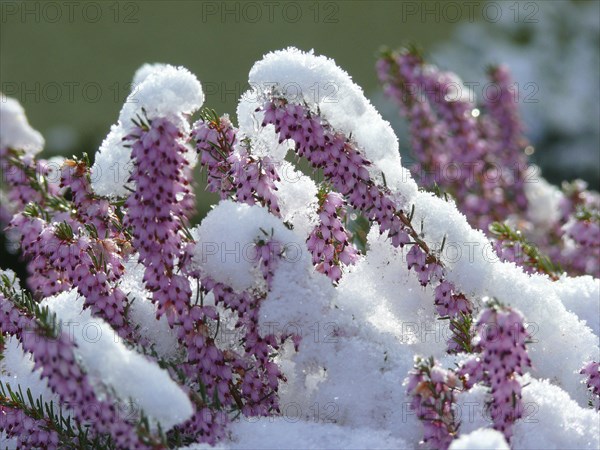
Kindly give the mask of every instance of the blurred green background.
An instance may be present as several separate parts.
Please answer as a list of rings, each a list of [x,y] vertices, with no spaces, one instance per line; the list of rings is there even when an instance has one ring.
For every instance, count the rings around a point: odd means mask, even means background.
[[[137,1],[109,2],[93,2],[100,7],[84,9],[85,2],[73,11],[73,20],[69,20],[67,6],[62,8],[63,17],[54,24],[43,19],[43,3],[38,21],[32,12],[22,20],[22,9],[31,6],[21,5],[14,14],[4,14],[1,33],[1,58],[0,79],[4,93],[20,98],[33,125],[46,135],[63,127],[71,128],[90,150],[94,149],[116,119],[136,68],[147,62],[162,62],[185,66],[198,76],[207,91],[206,105],[221,112],[234,112],[238,97],[246,87],[249,68],[268,51],[295,46],[333,57],[368,93],[378,88],[374,67],[376,50],[383,44],[393,46],[409,39],[426,47],[450,37],[453,25],[447,22],[425,24],[420,20],[405,20],[407,3],[398,1],[274,2],[272,7],[263,6],[270,2]],[[60,151],[51,138],[49,151]],[[97,22],[90,21],[94,11],[101,15]],[[53,8],[46,11],[46,15],[54,14]],[[261,19],[253,22],[259,13]],[[35,90],[39,96],[27,90]]]
[[[2,8],[0,88],[6,95],[18,98],[25,108],[31,124],[45,136],[47,142],[45,155],[87,153],[93,155],[114,122],[129,91],[134,72],[143,63],[161,62],[185,66],[201,80],[206,96],[205,106],[234,116],[238,98],[247,88],[248,73],[254,62],[270,51],[292,46],[330,56],[349,73],[368,95],[379,88],[374,69],[376,51],[384,44],[392,46],[411,40],[427,48],[450,37],[454,24],[441,19],[441,9],[422,20],[419,2],[383,1],[224,2],[218,1],[142,1],[58,2],[5,2]],[[199,198],[200,214],[207,210],[209,202]]]
[[[255,61],[268,51],[294,46],[331,57],[349,73],[401,133],[401,143],[407,142],[396,109],[382,98],[374,69],[377,50],[383,45],[393,47],[413,41],[428,51],[440,45],[452,45],[457,27],[478,21],[484,28],[503,26],[501,22],[518,20],[525,32],[530,25],[526,20],[527,5],[556,2],[412,1],[260,1],[255,2],[189,1],[50,1],[42,2],[1,0],[0,5],[0,91],[20,100],[25,108],[31,124],[45,136],[47,144],[44,156],[80,154],[85,151],[92,156],[117,118],[136,69],[145,62],[160,62],[186,66],[202,81],[206,95],[205,106],[234,115],[238,97],[246,90],[248,72]],[[204,194],[199,199],[200,216],[206,212],[211,199]],[[8,257],[0,243],[2,265],[6,265]],[[448,67],[460,75],[463,67]],[[458,52],[466,44],[457,41]],[[499,9],[503,19],[496,17]],[[577,2],[565,2],[574,7]],[[566,179],[579,174],[567,174]],[[484,62],[479,69],[483,75]]]

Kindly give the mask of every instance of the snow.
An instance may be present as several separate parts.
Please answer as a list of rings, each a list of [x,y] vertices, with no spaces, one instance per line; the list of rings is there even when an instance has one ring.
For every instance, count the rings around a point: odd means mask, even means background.
[[[291,224],[298,235],[306,240],[319,221],[317,213],[318,204],[317,197],[318,190],[314,181],[294,168],[292,164],[285,162],[278,169],[281,181],[275,182],[277,189],[277,196],[281,212],[282,220]]]
[[[469,434],[461,436],[450,444],[450,450],[509,450],[509,447],[502,433],[492,429],[479,429]]]
[[[268,53],[252,67],[249,76],[249,83],[253,90],[244,95],[238,108],[238,120],[242,123],[240,117],[249,107],[243,106],[244,102],[251,104],[272,87],[293,103],[302,104],[306,102],[313,112],[320,110],[322,116],[336,129],[343,132],[348,136],[352,133],[352,137],[359,147],[364,150],[377,169],[384,173],[389,187],[394,188],[403,181],[401,172],[392,168],[400,168],[400,159],[397,139],[389,123],[385,121],[366,98],[361,88],[353,82],[349,74],[337,66],[333,60],[323,56],[316,56],[313,51],[305,52],[291,47],[287,49]]]
[[[367,448],[390,449],[406,448],[406,444],[403,440],[391,437],[388,433],[360,427],[351,430],[331,423],[321,423],[297,421],[293,418],[277,418],[242,419],[232,425],[233,442],[229,445],[229,449],[295,449],[299,448],[308,449],[363,449]]]
[[[403,343],[403,321],[420,323],[418,310],[410,303],[414,294],[416,304],[421,290],[412,293],[411,289],[416,286],[416,280],[410,280],[402,264],[389,265],[379,259],[380,255],[376,251],[367,253],[352,271],[343,277],[337,293],[329,280],[302,261],[277,267],[271,289],[261,306],[260,324],[265,327],[270,324],[280,330],[287,326],[303,336],[298,354],[288,347],[282,350],[281,364],[288,382],[281,386],[280,396],[282,405],[293,405],[284,410],[295,418],[311,421],[310,411],[318,404],[320,413],[335,419],[336,423],[352,433],[357,429],[366,428],[382,433],[388,430],[393,438],[413,442],[419,441],[419,426],[415,416],[407,411],[408,401],[401,382],[412,365],[415,352],[421,343],[416,345],[407,338]],[[407,293],[406,316],[401,316],[392,308],[402,303],[393,300],[399,289]],[[444,348],[430,338],[424,345],[431,347]],[[380,246],[390,245],[381,237]],[[374,240],[378,233],[370,233],[369,237]]]
[[[255,109],[262,105],[261,98],[258,91],[249,90],[244,94],[240,98],[237,109],[238,128],[241,133],[238,137],[238,142],[245,137],[250,138],[252,145],[252,153],[257,156],[261,157],[268,156],[275,161],[282,162],[288,152],[294,145],[291,140],[286,140],[280,143],[278,134],[275,132],[275,128],[272,124],[262,127],[262,123],[264,114],[262,111],[256,112]]]
[[[92,188],[100,196],[125,197],[133,187],[128,181],[132,171],[131,150],[123,145],[123,139],[135,126],[132,120],[161,118],[167,118],[183,130],[184,135],[189,132],[188,117],[200,108],[205,100],[201,85],[195,76],[185,68],[162,64],[144,64],[135,74],[132,89],[120,113],[117,124],[112,125],[109,133],[101,145],[95,157],[95,161],[91,169]],[[188,159],[193,159],[194,152],[190,150],[187,155]]]
[[[564,196],[559,188],[548,183],[545,179],[540,176],[536,176],[536,178],[524,184],[524,190],[528,203],[527,213],[528,217],[536,227],[540,227],[545,230],[549,229],[552,225],[558,222],[561,214],[560,203]],[[528,169],[528,172],[534,173],[540,175],[540,170],[535,165]]]
[[[556,294],[561,300],[567,310],[574,313],[581,320],[586,322],[586,325],[590,327],[596,336],[600,336],[600,300],[599,291],[600,279],[594,278],[590,276],[570,277],[564,275],[553,284]]]
[[[23,108],[17,100],[6,96],[0,92],[0,149],[9,148],[25,151],[28,155],[32,156],[42,151],[44,144],[44,140],[42,136],[39,132],[32,128],[28,121]]]
[[[513,429],[514,434],[511,440],[511,447],[517,449],[595,449],[600,448],[600,414],[589,407],[579,406],[567,393],[548,380],[534,378],[525,374],[521,379],[524,410],[522,419],[516,422]],[[494,447],[483,446],[484,439],[476,438],[477,432],[492,426],[486,407],[486,389],[480,386],[476,386],[470,391],[459,393],[457,400],[457,415],[461,418],[460,441],[468,436],[469,447],[459,445],[457,441],[450,448],[467,448],[477,449]]]
[[[139,67],[135,73],[132,82],[132,91],[135,92],[137,86],[139,86],[150,75],[162,71],[168,65],[161,63],[153,63],[151,64],[147,63]]]
[[[544,275],[529,275],[512,263],[499,261],[492,249],[491,244],[482,232],[471,228],[462,214],[456,209],[455,205],[428,193],[420,192],[408,202],[416,204],[414,223],[423,223],[424,240],[433,248],[439,248],[445,235],[447,245],[460,249],[459,257],[454,253],[442,252],[442,260],[446,267],[446,277],[470,298],[494,297],[507,305],[517,308],[523,313],[538,344],[530,345],[530,353],[533,363],[533,372],[538,376],[554,380],[581,404],[585,403],[586,393],[573,374],[580,369],[584,362],[598,355],[599,349],[598,336],[574,314],[569,312],[561,300],[562,288]],[[590,298],[598,298],[600,294],[600,284],[583,278],[569,280],[570,289],[581,289]],[[591,318],[595,311],[581,312],[592,325],[596,321]],[[563,342],[571,343],[567,348]]]
[[[137,327],[137,331],[142,339],[147,342],[157,354],[160,357],[168,360],[177,357],[178,342],[173,330],[169,327],[167,317],[163,316],[157,321],[156,316],[157,307],[151,300],[152,294],[145,289],[143,279],[145,267],[141,264],[137,263],[138,255],[134,253],[128,260],[124,262],[125,268],[124,274],[120,281],[119,288],[125,293],[130,301],[129,318],[133,324]]]
[[[133,164],[131,160],[131,152],[130,148],[125,147],[123,140],[126,134],[122,127],[118,125],[112,125],[109,133],[102,143],[95,157],[95,161],[91,169],[91,185],[96,194],[103,196],[126,197],[129,193],[128,188],[132,189],[132,184],[127,182],[133,170]]]
[[[0,277],[5,276],[7,277],[11,285],[15,291],[19,291],[21,288],[20,280],[19,279],[14,271],[10,269],[4,269],[0,267]]]
[[[148,119],[159,118],[167,118],[179,126],[187,122],[185,115],[190,115],[199,109],[205,100],[201,85],[195,76],[184,67],[176,67],[169,65],[156,64],[152,66],[143,66],[136,74],[134,81],[143,80],[134,86],[132,91],[126,100],[119,117],[120,124],[127,130],[134,126],[131,120],[137,120],[137,116],[144,118],[143,108]]]
[[[512,441],[513,448],[524,449],[588,449],[592,450],[600,448],[600,414],[589,407],[581,407],[562,390],[547,380],[526,379],[523,382],[530,383],[523,388],[523,402],[526,407],[525,414],[525,419],[516,423],[514,429],[515,434]]]
[[[211,210],[199,226],[192,229],[192,234],[197,243],[195,248],[194,263],[206,275],[229,286],[237,292],[255,289],[264,289],[262,276],[254,259],[255,255],[254,244],[259,239],[267,240],[273,239],[279,242],[282,250],[288,250],[287,256],[282,259],[282,264],[289,264],[298,258],[309,260],[305,244],[276,217],[260,206],[251,206],[244,204],[238,204],[230,200],[224,200]]]
[[[102,397],[112,390],[119,399],[127,404],[131,401],[135,407],[141,409],[153,421],[160,423],[163,430],[167,430],[175,425],[188,419],[194,411],[193,407],[187,395],[170,377],[168,373],[150,360],[125,346],[111,327],[101,319],[91,316],[89,309],[83,309],[83,299],[74,291],[68,291],[43,300],[42,306],[47,306],[62,323],[63,331],[67,331],[77,346],[75,350],[98,395]]]
[[[239,450],[248,449],[275,450],[296,449],[300,448],[308,450],[336,449],[361,450],[369,448],[386,449],[399,449],[408,448],[406,442],[401,439],[391,437],[389,433],[361,427],[350,429],[316,419],[312,421],[300,421],[289,417],[277,418],[247,418],[239,419],[231,425],[231,440],[217,444],[214,448],[203,444],[197,444],[187,447],[181,448],[181,450],[207,450],[213,448],[220,449]]]
[[[13,391],[18,391],[18,386],[20,386],[22,391],[25,396],[28,389],[30,390],[34,399],[38,399],[42,395],[44,402],[49,403],[52,401],[56,404],[59,402],[59,398],[50,389],[47,385],[46,381],[41,378],[41,367],[33,372],[34,363],[31,358],[31,354],[24,352],[19,340],[11,336],[6,341],[6,346],[2,353],[3,358],[0,362],[0,380],[5,386],[10,385]]]

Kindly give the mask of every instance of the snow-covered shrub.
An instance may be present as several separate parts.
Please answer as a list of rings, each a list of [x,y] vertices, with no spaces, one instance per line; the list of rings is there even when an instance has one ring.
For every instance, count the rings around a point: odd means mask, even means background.
[[[474,182],[464,186],[423,178],[421,189],[401,163],[395,134],[345,72],[329,59],[292,48],[268,54],[250,70],[250,89],[239,101],[236,127],[229,116],[203,110],[194,124],[189,119],[204,103],[200,82],[183,67],[144,65],[135,75],[136,86],[91,165],[87,157],[64,160],[53,184],[48,162],[36,159],[44,140],[30,127],[18,102],[1,97],[0,157],[7,192],[3,215],[28,264],[27,290],[8,269],[0,274],[1,371],[0,376],[0,425],[2,444],[14,448],[208,448],[211,444],[231,448],[415,448],[422,445],[433,448],[597,448],[600,443],[597,400],[600,282],[589,275],[572,277],[552,263],[503,220],[530,220],[539,235],[561,229],[558,253],[597,251],[598,213],[579,184],[568,197],[545,185],[530,190],[520,175],[491,185]],[[413,123],[415,149],[424,165],[451,162],[460,152],[468,162],[504,165],[523,160],[519,121],[509,101],[492,105],[477,121],[473,103],[446,96],[403,103]],[[392,95],[403,101],[404,77],[425,77],[444,86],[457,77],[439,73],[407,52],[385,54],[378,68]],[[192,228],[194,171],[198,162],[208,178],[207,188],[222,198],[198,226]],[[314,180],[291,162],[301,157],[316,170]],[[518,247],[530,249],[520,259],[504,249]],[[597,265],[567,269],[597,275]],[[315,88],[334,84],[335,94]],[[352,233],[362,223],[366,234]],[[494,72],[500,83],[508,73]],[[549,216],[556,220],[541,229]]]

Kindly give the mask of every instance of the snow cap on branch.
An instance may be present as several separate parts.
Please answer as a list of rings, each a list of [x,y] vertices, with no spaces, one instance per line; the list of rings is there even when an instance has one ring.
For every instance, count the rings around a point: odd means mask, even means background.
[[[204,96],[200,82],[190,71],[183,67],[177,67],[157,64],[149,67],[145,64],[136,74],[134,80],[144,80],[138,85],[134,85],[133,90],[128,97],[121,111],[119,118],[121,125],[127,129],[133,126],[132,119],[137,120],[137,115],[144,117],[142,110],[144,108],[147,118],[151,120],[159,117],[168,119],[178,126],[187,122],[184,115],[192,114],[201,107],[204,101]]]
[[[199,109],[205,100],[201,85],[195,76],[185,68],[162,64],[145,64],[135,73],[132,90],[121,110],[118,123],[113,126],[97,152],[92,170],[92,187],[96,194],[106,196],[123,197],[129,195],[127,182],[133,168],[130,148],[124,146],[123,138],[136,126],[131,120],[166,118],[186,133],[190,130],[187,117]]]
[[[6,96],[0,92],[0,149],[10,148],[23,151],[32,156],[40,152],[43,148],[44,144],[44,140],[42,136],[39,132],[32,128],[28,121],[23,108],[17,100]]]
[[[89,309],[82,310],[84,299],[73,290],[45,299],[41,304],[49,308],[69,331],[77,346],[75,351],[92,382],[96,382],[94,388],[99,396],[105,395],[104,388],[110,388],[126,405],[131,401],[136,410],[140,410],[153,421],[160,423],[163,430],[167,430],[174,426],[187,420],[193,413],[194,409],[187,395],[170,377],[167,371],[160,368],[144,356],[128,348],[121,342],[116,333],[106,322],[99,318],[92,317]]]
[[[249,83],[254,89],[254,93],[245,93],[246,101],[261,100],[259,95],[273,86],[273,91],[295,104],[306,104],[314,112],[320,111],[321,115],[334,129],[352,137],[367,158],[373,162],[376,168],[384,173],[389,186],[393,188],[402,181],[398,141],[389,123],[383,119],[365,96],[361,88],[353,82],[349,74],[335,64],[334,60],[290,47],[283,50],[268,53],[252,67],[249,76]],[[239,105],[238,112],[243,110]]]
[[[259,287],[263,278],[257,268],[255,244],[260,240],[267,241],[277,241],[278,245],[273,251],[279,253],[283,252],[282,264],[293,264],[302,260],[306,263],[308,255],[304,241],[284,226],[280,219],[269,213],[267,209],[255,205],[239,204],[229,200],[225,200],[220,202],[192,232],[197,243],[194,254],[194,263],[208,276],[218,282],[224,283],[239,292]]]

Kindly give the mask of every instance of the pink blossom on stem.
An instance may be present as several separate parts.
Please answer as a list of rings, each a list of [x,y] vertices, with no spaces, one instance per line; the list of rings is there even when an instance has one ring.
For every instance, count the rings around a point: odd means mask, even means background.
[[[70,187],[76,217],[82,225],[93,225],[99,236],[103,236],[110,231],[112,237],[115,232],[113,224],[116,220],[114,209],[110,204],[108,200],[95,196],[92,191],[91,186],[89,169],[85,163],[71,160],[66,160],[61,167],[61,178],[60,187]]]
[[[107,400],[98,400],[87,376],[77,362],[74,352],[74,344],[66,333],[54,331],[49,324],[41,324],[26,312],[19,309],[0,293],[0,327],[4,332],[16,337],[22,344],[23,350],[32,354],[35,365],[33,370],[41,369],[40,376],[45,379],[50,389],[60,397],[62,402],[69,405],[77,421],[91,425],[94,434],[98,435],[109,434],[120,449],[142,449],[151,448],[140,441],[134,426],[121,418],[115,405]]]
[[[466,388],[470,388],[477,383],[481,383],[490,388],[490,413],[495,429],[502,432],[508,441],[512,435],[512,424],[522,416],[524,408],[521,397],[521,386],[516,376],[522,375],[527,367],[531,367],[531,362],[526,349],[526,342],[529,336],[524,326],[524,318],[519,312],[513,309],[493,305],[481,312],[476,325],[476,347],[481,353],[472,357],[460,368],[458,373],[463,380]]]
[[[458,434],[459,423],[454,413],[455,399],[454,393],[456,389],[457,379],[453,371],[441,368],[433,358],[426,360],[416,357],[414,369],[409,372],[407,382],[407,394],[412,398],[410,406],[412,410],[416,412],[417,416],[423,425],[424,431],[423,442],[428,448],[446,450]]]
[[[257,109],[265,112],[262,125],[273,124],[281,142],[287,139],[295,140],[295,152],[309,161],[313,167],[322,169],[324,175],[331,184],[347,201],[349,205],[358,210],[368,219],[377,222],[381,233],[387,232],[393,246],[402,248],[408,244],[412,245],[407,255],[408,268],[414,269],[422,285],[436,284],[443,280],[443,269],[437,257],[422,239],[411,223],[411,215],[407,215],[399,205],[385,186],[381,186],[372,180],[368,168],[373,164],[364,157],[354,143],[344,135],[332,129],[326,121],[303,105],[293,104],[282,98],[275,98],[265,102],[263,106]],[[457,306],[456,310],[465,309]]]
[[[280,210],[277,197],[275,193],[278,190],[274,183],[281,180],[274,164],[268,156],[262,158],[258,158],[251,154],[249,144],[243,143],[238,146],[237,151],[231,154],[228,159],[231,169],[230,173],[235,187],[237,201],[252,205],[258,202],[262,205],[267,207],[274,215],[279,216]]]
[[[402,113],[407,116],[411,127],[412,150],[419,164],[412,170],[423,185],[430,188],[439,187],[456,198],[458,205],[472,223],[485,231],[490,223],[504,219],[511,214],[522,212],[527,208],[527,202],[524,193],[524,183],[527,160],[522,150],[525,145],[511,80],[507,70],[502,66],[490,69],[490,76],[498,88],[499,95],[485,103],[484,114],[476,108],[469,91],[453,73],[439,71],[436,67],[426,65],[415,49],[404,49],[399,52],[385,52],[378,62],[378,74],[386,92],[401,105]]]
[[[586,375],[587,378],[586,381],[587,386],[593,395],[597,410],[600,410],[600,363],[594,361],[590,361],[581,369],[580,374]]]
[[[260,158],[252,154],[250,141],[240,142],[237,138],[238,131],[234,128],[227,116],[219,117],[215,113],[205,112],[202,119],[195,123],[192,136],[196,142],[196,148],[200,156],[200,164],[206,168],[208,176],[207,190],[220,193],[222,199],[231,196],[240,202],[252,205],[258,203],[266,207],[275,215],[280,215],[275,183],[280,180],[275,163],[267,156]]]
[[[228,159],[233,151],[233,146],[237,143],[236,136],[237,131],[233,126],[230,121],[228,116],[218,117],[215,113],[214,117],[207,115],[196,122],[193,127],[191,135],[196,143],[196,149],[200,157],[200,165],[207,170],[207,189],[211,192],[219,193],[222,199],[226,198],[231,194],[234,189],[233,182],[230,177],[231,165]]]
[[[307,246],[312,255],[313,264],[316,265],[318,271],[324,273],[336,283],[341,278],[343,265],[352,265],[358,258],[358,251],[350,241],[350,234],[345,228],[343,224],[345,217],[345,201],[340,194],[333,192],[327,193],[323,191],[320,196],[320,205],[318,210],[320,222],[313,230],[307,240]]]
[[[155,119],[148,123],[137,127],[126,139],[132,145],[132,157],[134,168],[131,178],[136,184],[136,190],[126,200],[127,214],[123,222],[133,229],[133,246],[139,253],[139,260],[146,267],[144,277],[147,289],[153,292],[153,301],[158,304],[158,316],[166,315],[172,326],[177,316],[188,310],[191,293],[189,282],[184,276],[176,274],[177,260],[183,251],[183,238],[181,233],[184,228],[185,206],[182,202],[182,196],[190,194],[190,183],[183,168],[189,164],[184,156],[186,149],[182,141],[183,137],[179,129],[166,119]]]
[[[16,438],[19,448],[28,449],[37,448],[35,449],[53,450],[59,448],[59,436],[56,431],[52,430],[47,422],[43,420],[36,419],[27,415],[20,409],[0,406],[0,430],[3,430],[9,438]]]

